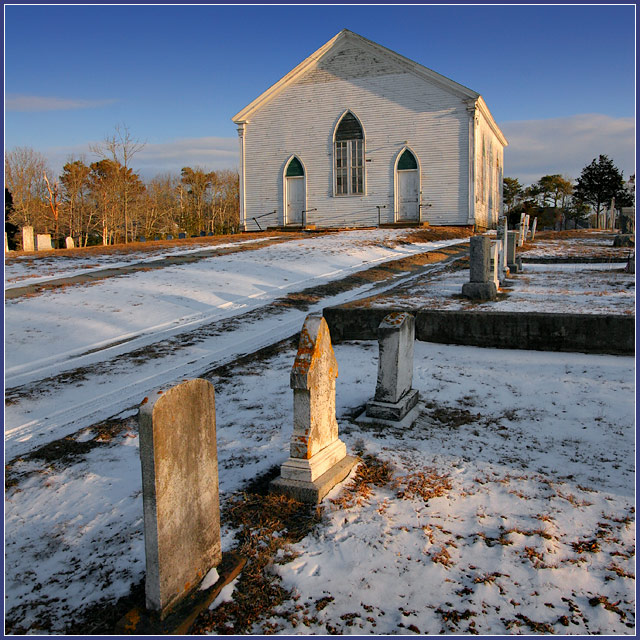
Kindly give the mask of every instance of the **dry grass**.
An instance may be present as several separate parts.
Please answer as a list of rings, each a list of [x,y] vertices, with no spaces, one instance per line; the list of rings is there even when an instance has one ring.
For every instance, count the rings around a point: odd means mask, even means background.
[[[354,478],[346,485],[338,498],[332,499],[329,501],[340,509],[347,509],[365,504],[371,495],[373,486],[381,487],[389,483],[392,478],[392,469],[390,464],[372,455],[368,454],[363,457],[361,463],[357,468]]]
[[[248,559],[233,593],[233,599],[222,604],[212,611],[207,610],[198,617],[190,631],[193,634],[250,634],[253,625],[274,615],[282,616],[291,622],[295,613],[275,613],[275,609],[284,603],[295,599],[292,593],[280,586],[280,578],[271,569],[276,562],[282,564],[296,558],[288,547],[303,538],[322,521],[322,511],[318,507],[301,503],[285,496],[266,493],[269,479],[275,474],[270,472],[261,478],[260,487],[254,483],[254,490],[234,494],[227,502],[222,515],[223,519],[236,529],[237,551]],[[262,633],[271,633],[277,630],[271,623],[263,623]]]
[[[396,493],[396,498],[410,500],[420,497],[427,503],[432,498],[445,496],[452,488],[452,484],[448,475],[444,474],[440,474],[433,468],[430,468],[395,478],[393,483]]]

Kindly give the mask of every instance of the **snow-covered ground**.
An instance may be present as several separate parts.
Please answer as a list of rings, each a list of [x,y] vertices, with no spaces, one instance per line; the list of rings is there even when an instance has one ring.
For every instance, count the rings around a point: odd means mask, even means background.
[[[518,250],[521,256],[527,258],[543,257],[548,258],[604,258],[625,258],[631,249],[620,247],[613,247],[614,239],[617,233],[603,231],[589,230],[577,232],[573,231],[563,232],[539,232],[536,236],[534,242],[528,242]]]
[[[9,458],[77,429],[86,419],[101,420],[139,402],[151,389],[188,377],[297,333],[307,312],[354,299],[377,286],[374,282],[323,299],[305,309],[290,307],[271,314],[261,312],[265,305],[287,294],[341,279],[377,264],[464,242],[465,238],[421,243],[398,242],[408,232],[400,230],[370,230],[339,233],[293,241],[248,251],[207,258],[197,262],[105,279],[97,282],[10,300],[5,303],[5,387],[10,390],[5,408],[5,452]]]
[[[480,303],[467,300],[461,296],[462,286],[469,278],[468,270],[444,273],[410,282],[388,293],[361,303],[373,307],[401,306],[455,310],[472,308],[476,311],[496,311],[556,313],[631,314],[635,313],[635,274],[625,273],[623,264],[608,263],[600,264],[544,264],[524,263],[522,272],[507,280],[506,285],[500,289],[501,295],[498,300]]]
[[[94,272],[107,268],[118,268],[137,263],[153,263],[168,257],[179,255],[195,255],[221,249],[271,241],[274,236],[211,244],[187,244],[177,243],[172,246],[145,247],[145,250],[117,250],[103,253],[78,251],[71,253],[23,254],[5,257],[5,289],[11,289],[27,285]]]
[[[282,634],[331,632],[372,634],[433,633],[527,634],[534,630],[566,634],[632,634],[634,630],[634,361],[631,357],[516,351],[416,343],[414,384],[425,406],[416,425],[405,431],[360,427],[350,420],[376,390],[377,343],[355,342],[335,346],[339,369],[336,403],[341,435],[350,451],[358,450],[392,464],[392,480],[349,508],[336,502],[348,481],[326,496],[324,521],[293,549],[300,555],[292,562],[275,566],[284,586],[300,597],[279,607],[280,614],[256,622],[253,634],[268,628]],[[84,608],[124,596],[144,575],[141,484],[136,419],[132,415],[115,436],[87,428],[76,433],[68,457],[24,459],[8,468],[8,477],[17,483],[6,492],[6,616],[13,630],[64,631],[66,625],[83,618]],[[286,459],[292,424],[292,394],[288,382],[296,346],[292,342],[268,358],[238,366],[210,379],[215,385],[221,504],[250,480]],[[233,547],[233,531],[223,524],[223,550]]]
[[[416,342],[414,384],[424,403],[419,421],[407,432],[358,426],[351,420],[375,391],[378,346],[372,341],[336,345],[339,368],[336,404],[341,434],[350,452],[359,451],[391,465],[394,478],[351,507],[340,500],[348,480],[323,500],[325,520],[296,546],[297,559],[272,568],[299,598],[257,622],[252,633],[300,634],[513,633],[633,634],[635,627],[634,359],[630,357],[483,349]],[[9,632],[61,632],[82,621],[81,632],[90,632],[92,611],[103,604],[108,610],[145,576],[141,486],[136,410],[115,414],[136,404],[153,388],[233,363],[209,375],[216,391],[221,506],[248,482],[286,459],[292,425],[292,396],[288,378],[297,347],[290,340],[270,355],[237,362],[234,358],[295,334],[309,312],[371,294],[375,282],[309,304],[266,313],[266,305],[282,295],[329,282],[376,264],[454,243],[394,244],[405,232],[380,230],[332,234],[125,276],[9,301],[5,305],[5,360],[8,392],[5,407],[5,612]],[[520,299],[519,310],[539,299],[547,311],[554,296],[584,313],[597,303],[606,312],[629,313],[635,279],[620,272],[621,265],[526,265],[505,302]],[[429,275],[427,296],[440,287],[439,299],[459,293],[468,271]],[[223,522],[223,550],[234,547],[234,530]]]

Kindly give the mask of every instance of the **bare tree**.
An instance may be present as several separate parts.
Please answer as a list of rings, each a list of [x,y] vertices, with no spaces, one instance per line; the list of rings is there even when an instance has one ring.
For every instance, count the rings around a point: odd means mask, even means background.
[[[54,245],[57,245],[59,237],[59,187],[57,182],[54,182],[53,188],[52,188],[45,172],[43,172],[44,181],[45,181],[48,193],[48,200],[54,220]]]
[[[5,158],[5,183],[12,195],[13,201],[12,221],[20,227],[29,225],[45,229],[44,213],[46,209],[46,187],[43,178],[44,172],[48,171],[46,159],[42,154],[28,147],[20,147],[6,153]]]
[[[103,142],[97,144],[89,145],[91,151],[104,159],[109,159],[122,166],[124,170],[123,175],[123,179],[120,186],[122,197],[122,210],[124,221],[124,242],[128,243],[129,233],[129,203],[131,195],[131,181],[127,179],[128,170],[131,169],[131,162],[134,155],[144,148],[146,143],[133,138],[128,128],[125,124],[119,124],[115,126],[115,132],[111,137],[107,136]]]

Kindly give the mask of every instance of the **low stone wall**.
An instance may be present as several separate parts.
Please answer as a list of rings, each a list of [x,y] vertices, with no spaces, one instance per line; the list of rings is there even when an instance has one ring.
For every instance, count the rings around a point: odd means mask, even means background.
[[[423,341],[497,348],[632,355],[635,351],[635,316],[627,315],[535,313],[420,310],[404,308],[364,308],[340,306],[324,308],[323,313],[334,341],[364,339],[377,340],[377,327],[385,316],[395,311],[408,311],[416,315],[416,339]]]

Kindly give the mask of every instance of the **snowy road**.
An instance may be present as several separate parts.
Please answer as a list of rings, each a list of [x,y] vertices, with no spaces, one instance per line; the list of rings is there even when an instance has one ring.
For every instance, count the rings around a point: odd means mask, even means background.
[[[303,309],[290,308],[261,316],[260,310],[285,294],[340,279],[377,264],[465,242],[461,239],[418,244],[394,244],[402,231],[373,231],[331,235],[289,242],[242,253],[220,256],[195,263],[105,280],[92,285],[11,301],[6,306],[5,384],[7,391],[5,414],[5,452],[9,458],[122,411],[140,402],[151,390],[200,373],[297,333],[307,313],[320,310],[325,306],[347,302],[372,292],[375,282],[322,300]],[[395,278],[389,287],[401,281]]]

